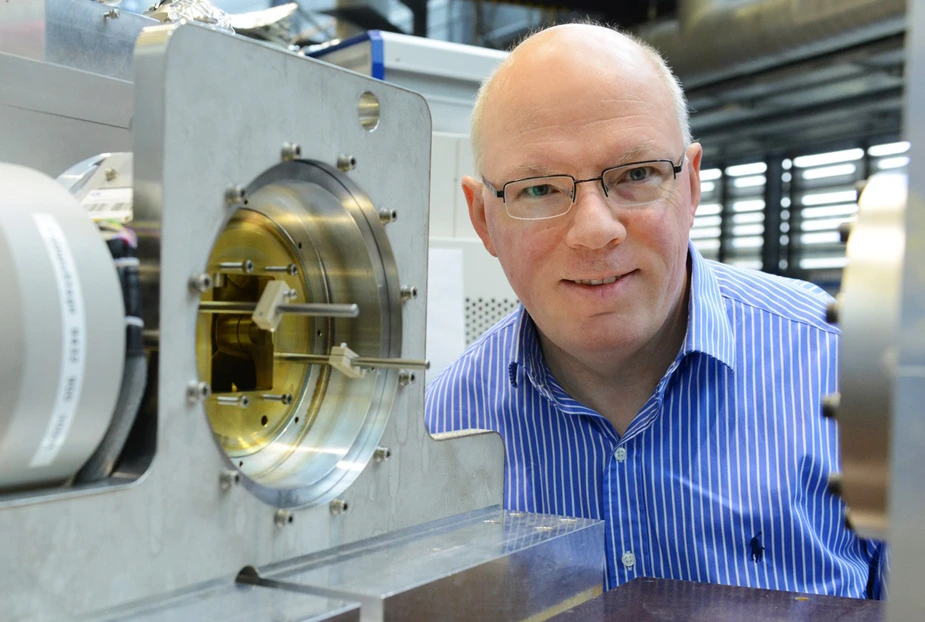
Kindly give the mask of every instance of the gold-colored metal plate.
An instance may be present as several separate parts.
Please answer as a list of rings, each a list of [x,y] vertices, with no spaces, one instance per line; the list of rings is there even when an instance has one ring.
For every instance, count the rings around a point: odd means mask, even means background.
[[[297,414],[310,370],[307,365],[276,359],[276,352],[310,352],[314,329],[312,317],[284,315],[278,329],[272,333],[260,329],[250,320],[250,314],[218,314],[200,313],[197,326],[197,360],[199,376],[212,386],[212,396],[205,404],[206,413],[222,448],[232,458],[250,455],[268,445],[289,426],[300,424]],[[215,287],[202,300],[249,302],[256,303],[266,284],[274,280],[282,280],[297,293],[297,301],[310,302],[300,253],[277,223],[263,214],[242,208],[231,219],[218,238],[210,256],[207,271],[214,275]],[[250,260],[253,264],[253,272],[221,268],[220,264],[231,264]],[[223,403],[218,398],[247,396],[248,407]],[[297,274],[277,270],[267,271],[267,267],[277,268],[296,265]],[[289,404],[273,397],[291,395]]]

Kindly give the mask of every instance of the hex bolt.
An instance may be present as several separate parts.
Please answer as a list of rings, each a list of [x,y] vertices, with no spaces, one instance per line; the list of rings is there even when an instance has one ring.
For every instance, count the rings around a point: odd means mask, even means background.
[[[375,462],[380,463],[389,460],[391,456],[391,451],[389,447],[380,446],[376,448],[374,454],[374,458]]]
[[[207,382],[195,380],[189,383],[187,387],[187,398],[190,403],[195,403],[207,399],[211,394],[211,387]]]
[[[345,172],[352,170],[356,168],[357,162],[355,156],[343,154],[337,157],[337,168],[342,171]]]
[[[226,492],[236,485],[240,482],[240,474],[236,470],[230,469],[225,469],[220,474],[219,481],[220,489]]]
[[[221,405],[230,406],[235,406],[243,408],[247,408],[250,402],[249,398],[245,395],[239,396],[220,396],[216,397],[216,402]]]
[[[399,374],[399,386],[406,386],[414,384],[416,380],[416,376],[414,372],[409,370],[402,370]]]
[[[247,259],[248,260],[223,262],[219,263],[219,269],[226,271],[242,272],[246,274],[251,274],[254,270],[254,265],[251,260]]]
[[[119,9],[113,8],[103,15],[105,21],[106,18],[115,19],[116,19],[120,17],[120,13]]]
[[[290,161],[298,159],[301,157],[301,148],[299,144],[287,142],[283,144],[281,151],[281,159],[284,161]]]
[[[346,513],[349,508],[347,501],[343,499],[335,499],[329,503],[330,512],[334,515],[338,515],[342,513]]]
[[[838,228],[841,243],[847,243],[853,228],[854,223],[849,221],[840,224]]]
[[[227,188],[225,194],[225,202],[231,206],[236,206],[242,204],[246,204],[246,189],[240,185],[232,185]]]
[[[283,509],[278,509],[274,516],[274,522],[276,526],[281,528],[289,524],[293,523],[294,518],[291,512],[287,510]]]
[[[839,321],[839,305],[837,301],[828,304],[826,308],[825,317],[826,322],[830,324],[837,324]]]
[[[203,294],[209,292],[213,287],[213,280],[210,274],[206,273],[202,273],[191,277],[188,282],[189,287],[192,292]]]
[[[398,216],[397,210],[384,208],[378,211],[379,217],[382,224],[388,224],[397,220]]]
[[[832,419],[837,418],[838,410],[840,406],[840,393],[834,393],[823,396],[821,405],[822,409],[822,414],[825,418]]]
[[[827,489],[829,493],[835,496],[841,497],[843,493],[843,481],[842,474],[837,472],[833,472],[829,474],[827,484]]]
[[[118,176],[118,172],[112,168],[108,168],[104,170],[104,174],[106,181],[114,181]]]
[[[416,286],[406,286],[401,287],[401,297],[402,301],[406,301],[417,298],[418,293]]]
[[[261,398],[265,401],[276,401],[281,403],[285,405],[290,405],[292,402],[292,395],[287,393],[288,394],[262,394]]]

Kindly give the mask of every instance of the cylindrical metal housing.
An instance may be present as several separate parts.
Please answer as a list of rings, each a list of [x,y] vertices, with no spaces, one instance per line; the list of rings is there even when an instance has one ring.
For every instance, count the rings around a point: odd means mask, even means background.
[[[0,163],[0,353],[0,490],[65,480],[76,472],[95,450],[109,426],[122,378],[125,347],[125,320],[121,289],[111,257],[95,225],[66,189],[43,174],[24,167]]]

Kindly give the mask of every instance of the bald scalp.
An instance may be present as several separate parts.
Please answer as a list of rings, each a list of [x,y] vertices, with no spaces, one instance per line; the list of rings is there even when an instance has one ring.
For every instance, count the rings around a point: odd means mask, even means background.
[[[639,67],[630,60],[642,58],[647,62],[668,91],[685,147],[692,142],[686,98],[679,82],[657,50],[635,37],[598,24],[578,23],[558,25],[538,32],[524,39],[482,84],[475,101],[471,119],[471,140],[476,174],[482,175],[485,128],[495,109],[499,106],[516,102],[516,93],[512,93],[510,86],[518,73],[525,71],[527,66],[545,63],[571,63],[577,72],[597,72],[601,81],[628,75],[628,68]]]

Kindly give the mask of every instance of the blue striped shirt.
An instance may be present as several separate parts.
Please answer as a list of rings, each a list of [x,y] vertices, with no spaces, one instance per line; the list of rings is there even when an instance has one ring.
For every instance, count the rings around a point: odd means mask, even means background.
[[[836,424],[820,416],[821,397],[836,390],[838,330],[823,320],[829,297],[814,285],[707,261],[691,246],[691,290],[687,333],[681,351],[621,437],[605,418],[567,395],[545,365],[534,323],[522,307],[491,328],[427,388],[425,415],[431,433],[477,428],[498,431],[506,448],[504,505],[508,509],[606,520],[606,589],[643,576],[855,597],[881,597],[881,543],[861,539],[844,526],[844,503],[827,491],[827,477],[839,467]]]

